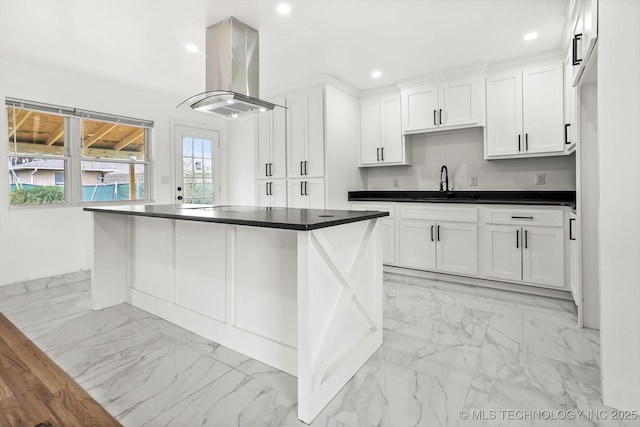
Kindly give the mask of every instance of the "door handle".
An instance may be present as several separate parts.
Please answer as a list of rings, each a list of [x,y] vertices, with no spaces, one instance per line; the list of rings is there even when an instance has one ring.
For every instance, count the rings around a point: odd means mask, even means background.
[[[569,239],[572,240],[576,240],[576,239],[573,235],[573,223],[575,220],[575,218],[570,218],[569,221]]]
[[[532,216],[511,216],[511,219],[529,220],[533,220],[535,218]]]
[[[518,152],[522,151],[521,150],[521,136],[522,135],[518,134]]]
[[[440,225],[438,225],[437,228],[437,241],[440,241]]]
[[[266,183],[265,188],[265,195],[269,195],[269,183]]]
[[[528,151],[529,147],[528,142],[528,133],[526,133],[525,136],[525,151]]]
[[[379,147],[375,150],[377,150],[377,161],[380,161],[380,149]]]
[[[572,61],[574,66],[578,65],[582,62],[582,58],[578,58],[577,49],[578,45],[578,41],[582,39],[582,34],[575,34],[572,43]]]
[[[437,110],[434,109],[433,112],[433,120],[434,126],[437,126],[437,122],[436,118]]]
[[[439,109],[439,124],[442,125],[442,109]]]
[[[516,232],[516,248],[519,249],[519,231],[521,230],[517,229]]]
[[[178,201],[179,200],[183,200],[183,196],[177,196]]]
[[[382,147],[381,150],[381,158],[383,162],[384,160],[384,147]]]
[[[304,195],[303,188],[303,183],[301,180],[300,185],[300,195]]]
[[[568,139],[568,130],[571,125],[572,124],[565,124],[564,128],[565,144],[569,144],[571,143]]]
[[[300,161],[300,174],[302,177],[303,173],[303,161]]]
[[[274,164],[270,163],[269,164],[269,176],[272,176],[272,165]]]
[[[308,175],[308,161],[304,161],[304,169],[305,173],[303,174]]]
[[[306,180],[304,183],[304,195],[307,196],[308,196],[308,192],[307,191],[308,187],[308,183]]]
[[[265,163],[265,176],[269,176],[269,164],[267,163]]]
[[[432,224],[430,228],[430,234],[431,240],[433,243],[434,239],[434,227]]]
[[[524,232],[524,248],[527,249],[528,249],[528,232],[526,229]]]

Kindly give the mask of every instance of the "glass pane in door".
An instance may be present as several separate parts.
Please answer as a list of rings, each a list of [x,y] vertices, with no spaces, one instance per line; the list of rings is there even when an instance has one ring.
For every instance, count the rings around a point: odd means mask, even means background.
[[[179,162],[178,175],[182,185],[178,184],[178,188],[182,187],[182,198],[178,198],[182,203],[197,204],[216,204],[215,190],[216,186],[215,167],[215,156],[217,152],[217,132],[205,131],[201,129],[192,129],[184,127],[180,127],[179,137],[181,141],[176,145],[181,148],[181,153],[178,153]]]

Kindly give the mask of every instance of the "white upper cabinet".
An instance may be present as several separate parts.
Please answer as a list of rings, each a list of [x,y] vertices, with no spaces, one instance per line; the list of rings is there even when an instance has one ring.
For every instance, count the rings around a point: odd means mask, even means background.
[[[558,61],[528,67],[503,73],[488,75],[486,79],[487,101],[487,117],[485,147],[485,158],[509,158],[525,156],[529,157],[564,154],[564,107],[563,84],[563,63]]]
[[[572,50],[573,85],[578,85],[584,71],[586,64],[594,50],[598,35],[598,0],[580,0],[573,3],[570,16],[573,18],[571,48]]]
[[[483,125],[483,102],[482,79],[478,74],[454,79],[444,80],[434,83],[413,87],[404,88],[401,92],[402,104],[402,129],[405,134],[427,132],[437,130],[451,129]]]
[[[404,136],[402,135],[400,97],[399,92],[384,96],[364,99],[360,101],[360,166],[375,166],[407,164]]]
[[[573,76],[570,71],[572,68],[572,51],[570,48],[565,59],[564,100],[564,133],[565,151],[567,154],[576,150],[576,143],[579,137],[578,115],[577,110],[578,101],[577,96],[577,90],[572,81]]]
[[[289,139],[287,140],[289,165],[288,172],[288,178],[307,177],[324,177],[324,93],[322,87],[317,87],[297,92],[287,97]]]
[[[271,111],[258,114],[257,123],[258,128],[257,135],[257,154],[256,177],[261,179],[268,178],[286,178],[286,110],[278,107]],[[279,105],[283,105],[285,100],[276,100],[275,103]]]

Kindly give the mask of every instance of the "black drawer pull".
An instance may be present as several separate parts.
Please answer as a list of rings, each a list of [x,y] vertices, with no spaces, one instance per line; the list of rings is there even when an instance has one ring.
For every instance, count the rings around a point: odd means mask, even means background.
[[[572,142],[568,140],[568,130],[571,125],[572,124],[565,124],[564,128],[565,144],[569,144]]]
[[[511,219],[517,219],[528,220],[532,220],[535,218],[532,216],[511,216]]]
[[[521,230],[517,229],[516,232],[516,248],[519,249],[519,231]]]
[[[577,220],[574,218],[570,218],[569,221],[569,239],[572,240],[576,240],[576,239],[573,235],[573,221]]]

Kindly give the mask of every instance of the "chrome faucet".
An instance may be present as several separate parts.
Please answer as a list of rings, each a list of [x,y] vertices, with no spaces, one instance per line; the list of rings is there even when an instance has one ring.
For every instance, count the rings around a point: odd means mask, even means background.
[[[448,170],[446,165],[441,166],[440,177],[440,186],[439,190],[442,191],[449,192],[449,185]],[[444,172],[445,179],[443,182],[443,173]],[[445,184],[444,188],[443,184]]]

